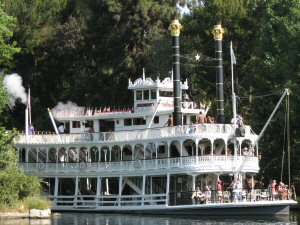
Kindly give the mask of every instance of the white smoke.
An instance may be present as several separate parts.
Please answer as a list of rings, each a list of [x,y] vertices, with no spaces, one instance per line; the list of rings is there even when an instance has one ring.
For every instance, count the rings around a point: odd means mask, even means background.
[[[84,109],[84,107],[78,107],[78,105],[77,104],[70,101],[66,102],[68,103],[58,102],[57,106],[54,107],[53,110],[75,110]]]
[[[4,76],[3,82],[3,86],[6,90],[7,89],[9,97],[9,104],[8,102],[9,107],[14,107],[17,99],[20,99],[23,104],[26,104],[27,95],[25,91],[25,89],[22,84],[22,77],[15,73],[12,74]]]

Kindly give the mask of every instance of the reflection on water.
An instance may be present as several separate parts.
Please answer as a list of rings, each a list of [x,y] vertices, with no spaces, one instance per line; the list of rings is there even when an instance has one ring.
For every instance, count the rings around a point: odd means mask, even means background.
[[[35,219],[34,220],[24,219],[10,219],[4,218],[6,219],[0,218],[0,225],[51,225],[52,223],[53,222],[49,219],[43,219],[39,220]]]
[[[56,218],[40,220],[18,219],[0,219],[0,225],[70,225],[130,225],[134,224],[145,225],[200,225],[213,225],[217,224],[224,225],[260,225],[278,225],[297,224],[297,221],[300,221],[300,212],[291,212],[291,216],[250,216],[244,217],[238,216],[232,217],[209,217],[209,218],[201,216],[178,216],[174,215],[170,216],[160,216],[150,215],[152,216],[143,215],[105,214],[69,213],[63,213],[60,218]]]

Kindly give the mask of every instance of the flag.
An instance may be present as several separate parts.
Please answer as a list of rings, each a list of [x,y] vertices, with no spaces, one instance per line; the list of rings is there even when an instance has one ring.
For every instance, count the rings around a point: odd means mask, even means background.
[[[236,64],[236,60],[232,46],[232,42],[231,41],[230,50],[231,60],[231,64]]]
[[[31,124],[31,105],[30,92],[30,88],[28,88],[27,102],[27,106],[29,117],[29,124]]]
[[[30,105],[31,107],[30,100],[30,89],[28,90],[27,101],[27,107],[30,111]]]

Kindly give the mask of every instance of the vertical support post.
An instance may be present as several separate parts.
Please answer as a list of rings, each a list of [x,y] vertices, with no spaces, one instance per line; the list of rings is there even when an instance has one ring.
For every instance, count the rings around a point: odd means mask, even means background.
[[[55,180],[54,194],[55,198],[54,201],[54,206],[57,206],[57,202],[58,190],[59,180],[57,176],[56,175]]]
[[[79,191],[79,186],[78,188],[79,184],[79,180],[78,176],[76,176],[75,181],[75,186],[74,201],[74,206],[77,206],[78,195]]]
[[[167,182],[166,186],[167,184],[166,189],[166,205],[168,205],[169,201],[169,197],[170,183],[170,175],[168,172],[167,177]]]
[[[172,54],[173,74],[173,85],[174,105],[174,113],[173,111],[174,126],[182,125],[182,121],[181,102],[180,79],[180,51],[179,40],[180,30],[182,27],[179,21],[176,19],[175,21],[174,19],[170,25],[169,30],[171,31],[172,39]]]
[[[224,105],[224,91],[223,76],[223,72],[222,51],[222,42],[224,30],[221,26],[220,24],[216,25],[215,25],[212,32],[214,36],[215,44],[215,53],[217,62],[216,69],[216,77],[217,97],[217,122],[221,124],[225,124]]]
[[[122,185],[123,177],[124,176],[120,175],[119,180],[119,194],[118,192],[119,199],[118,206],[122,205],[121,204],[122,189]]]
[[[96,194],[96,198],[98,198],[98,197],[101,193],[101,180],[99,176],[97,178],[97,185]]]
[[[197,176],[193,175],[192,176],[192,190],[195,191],[195,179],[196,181],[195,177]]]
[[[30,149],[28,146],[25,150],[25,162],[28,163],[29,161],[29,153]],[[27,163],[27,165],[28,165],[28,164]]]
[[[109,195],[109,187],[108,178],[106,178],[106,195]],[[105,165],[107,162],[107,151],[109,151],[109,149],[104,149],[105,159]]]
[[[146,180],[146,176],[147,175],[143,174],[142,187],[142,207],[144,205],[145,195],[145,188]]]

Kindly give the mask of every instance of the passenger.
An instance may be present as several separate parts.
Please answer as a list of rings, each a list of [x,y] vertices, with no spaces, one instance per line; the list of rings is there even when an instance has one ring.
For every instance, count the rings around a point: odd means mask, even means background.
[[[222,184],[221,180],[218,180],[217,186],[217,190],[218,202],[221,203],[222,201]]]
[[[274,200],[277,198],[278,193],[276,191],[276,180],[273,180],[272,184],[271,185],[271,199]]]
[[[94,137],[94,134],[92,134],[96,132],[95,131],[93,127],[91,126],[90,125],[88,129],[89,137],[90,141],[93,141]]]
[[[233,183],[232,187],[233,197],[235,201],[236,202],[241,200],[241,194],[239,188],[239,182],[238,180],[234,180]]]
[[[192,198],[193,205],[194,203],[195,205],[195,201],[201,203],[199,204],[203,204],[205,201],[205,194],[204,194],[201,192],[199,187],[196,187],[196,189],[191,198]]]
[[[289,198],[289,192],[288,185],[283,185],[282,200],[288,200]]]
[[[58,128],[58,132],[61,134],[65,133],[64,132],[64,124],[63,126],[62,122]]]
[[[238,116],[238,122],[237,123],[239,127],[240,127],[244,126],[243,119],[243,117],[239,115]]]
[[[212,116],[208,116],[207,123],[214,124],[215,122],[215,118]]]
[[[208,185],[206,185],[205,188],[205,192],[204,192],[206,200],[207,203],[209,201],[210,203],[211,197],[211,191]]]
[[[228,156],[232,156],[232,150],[228,148],[227,150],[227,154]]]
[[[203,104],[200,100],[199,107],[201,109],[205,109],[205,104]]]
[[[200,189],[201,188],[197,187],[196,188],[191,197],[192,199],[193,204],[195,204],[195,200],[197,202],[199,197]]]
[[[248,148],[246,147],[244,147],[242,151],[242,154],[246,156],[247,154],[248,156]]]
[[[244,126],[243,119],[240,115],[237,115],[236,118],[236,123],[239,127]],[[231,123],[234,124],[234,118],[232,118]]]
[[[202,111],[200,111],[197,119],[197,123],[199,124],[203,124],[207,122],[206,116],[203,114],[202,115]]]
[[[31,135],[35,133],[35,130],[33,124],[30,124],[29,129],[28,127],[28,131],[29,135]]]
[[[196,126],[193,124],[191,124],[189,128],[189,134],[192,134],[196,132]]]
[[[166,124],[164,125],[167,126],[172,127],[173,125],[173,117],[170,113],[169,118]]]
[[[284,185],[284,189],[283,187],[284,191],[284,200],[289,200],[291,197],[291,191],[288,186],[289,185]]]
[[[280,200],[285,200],[283,199],[284,191],[284,183],[282,182],[280,182],[277,188],[277,190],[278,196]]]

